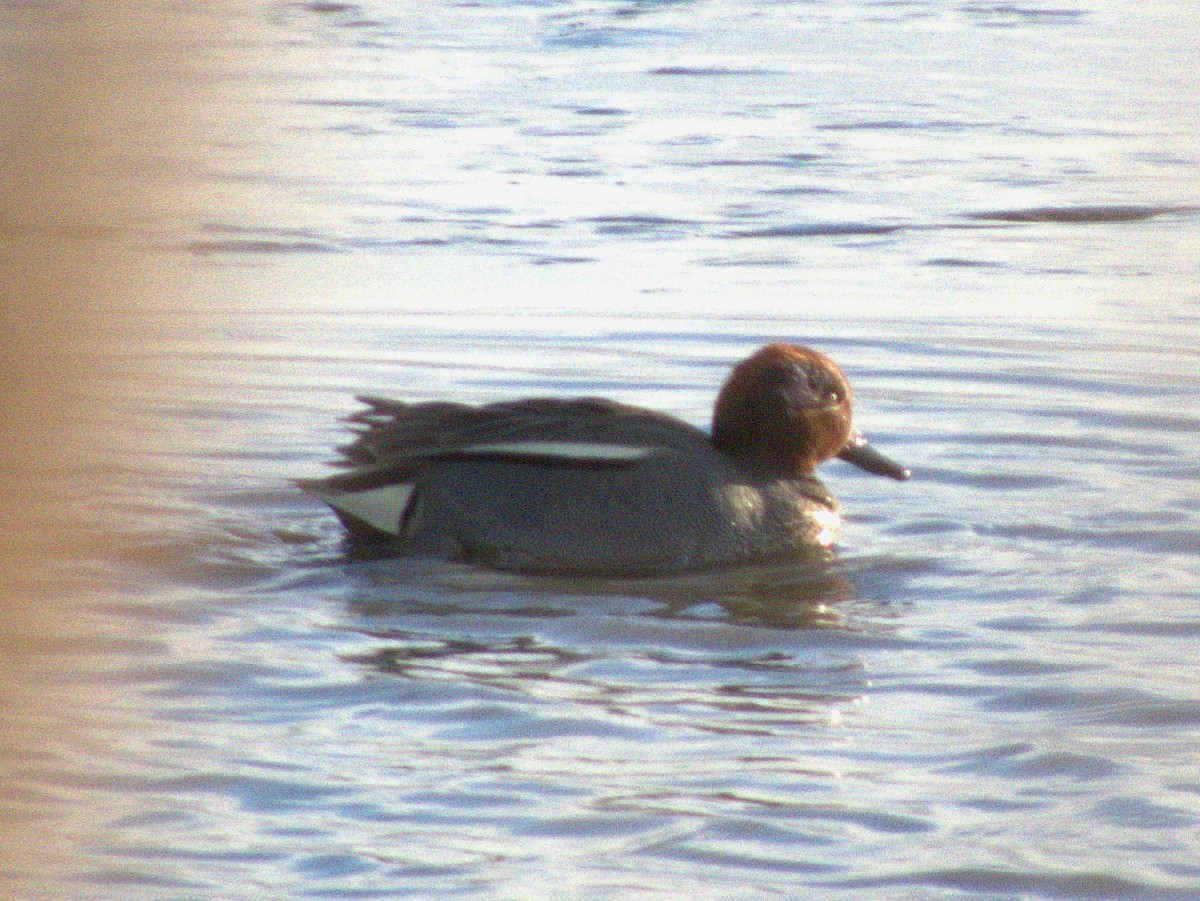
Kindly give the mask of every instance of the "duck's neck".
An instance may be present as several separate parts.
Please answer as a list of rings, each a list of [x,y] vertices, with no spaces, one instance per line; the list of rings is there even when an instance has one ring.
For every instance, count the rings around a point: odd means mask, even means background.
[[[743,428],[732,428],[718,421],[713,425],[712,442],[715,449],[736,464],[739,468],[760,479],[773,479],[796,478],[811,474],[811,469],[802,465],[803,456],[793,444],[784,438],[786,431]]]

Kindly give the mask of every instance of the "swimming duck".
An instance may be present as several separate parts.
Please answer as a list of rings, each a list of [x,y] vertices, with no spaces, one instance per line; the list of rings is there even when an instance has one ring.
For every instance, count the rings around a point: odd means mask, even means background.
[[[842,370],[826,355],[806,347],[777,343],[765,346],[735,367],[717,396],[711,435],[670,415],[603,399],[529,399],[478,406],[444,402],[411,404],[374,397],[359,397],[367,408],[350,419],[361,427],[356,440],[340,449],[347,471],[324,479],[299,480],[302,488],[329,504],[355,539],[379,544],[398,553],[435,556],[528,573],[621,576],[659,575],[800,556],[831,547],[840,525],[839,505],[813,472],[818,464],[835,456],[876,474],[904,481],[910,472],[873,449],[851,423],[851,388]]]

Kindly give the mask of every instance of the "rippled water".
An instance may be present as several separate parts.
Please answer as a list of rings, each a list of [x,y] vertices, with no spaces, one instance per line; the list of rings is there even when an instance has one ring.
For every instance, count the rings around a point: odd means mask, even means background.
[[[71,868],[18,883],[33,898],[48,881],[84,898],[501,897],[1193,898],[1200,895],[1200,611],[1200,191],[1194,16],[1180,4],[1027,3],[265,3],[242,7],[222,45],[232,57],[211,81],[240,105],[179,164],[196,195],[187,216],[95,238],[138,245],[159,267],[163,294],[146,315],[153,338],[110,362],[150,366],[153,387],[131,376],[94,389],[138,443],[103,501],[118,547],[96,563],[107,588],[88,614],[109,640],[62,651],[78,684],[104,687],[88,742],[47,748],[6,792],[72,851]],[[358,392],[478,402],[531,394],[601,394],[670,411],[703,426],[727,367],[764,341],[809,342],[838,359],[857,388],[861,425],[915,476],[900,486],[832,462],[823,475],[848,512],[838,564],[820,572],[775,567],[643,582],[532,580],[429,560],[350,562],[335,518],[287,480],[322,471]]]

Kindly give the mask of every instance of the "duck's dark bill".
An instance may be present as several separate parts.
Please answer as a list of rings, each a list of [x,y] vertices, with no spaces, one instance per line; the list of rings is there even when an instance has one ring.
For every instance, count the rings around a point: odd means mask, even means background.
[[[837,454],[838,458],[851,463],[871,473],[901,481],[906,480],[911,476],[911,471],[885,456],[873,448],[862,435],[856,433],[842,450]]]

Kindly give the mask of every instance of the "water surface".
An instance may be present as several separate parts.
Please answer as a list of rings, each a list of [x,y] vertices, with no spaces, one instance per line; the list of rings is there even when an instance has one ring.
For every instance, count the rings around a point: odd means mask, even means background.
[[[54,876],[21,876],[22,890],[114,898],[499,897],[1195,898],[1200,892],[1200,682],[1193,663],[1200,643],[1200,321],[1196,309],[1200,231],[1194,29],[1172,4],[929,3],[252,3],[232,15],[204,89],[239,103],[178,158],[194,199],[181,212],[101,235],[154,261],[142,342],[107,355],[113,378],[88,388],[132,440],[96,502],[116,546],[88,563],[98,575],[87,623],[112,640],[62,649],[60,680],[102,690],[87,743],[57,742],[26,763],[10,791],[33,817],[48,817],[74,863]],[[288,481],[323,471],[359,392],[483,402],[531,394],[599,394],[672,412],[701,426],[730,364],[772,339],[811,343],[840,361],[857,389],[860,424],[915,475],[901,486],[831,462],[823,475],[848,512],[837,564],[825,570],[772,567],[642,582],[535,580],[430,560],[351,561],[335,518]],[[8,42],[22,39],[21,9],[0,7]]]

